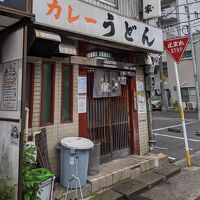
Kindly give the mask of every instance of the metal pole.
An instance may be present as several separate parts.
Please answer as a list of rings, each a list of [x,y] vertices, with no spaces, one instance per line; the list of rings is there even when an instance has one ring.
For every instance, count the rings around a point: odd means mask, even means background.
[[[185,144],[186,156],[188,167],[192,166],[191,165],[190,155],[189,150],[188,140],[187,135],[185,121],[183,108],[182,103],[182,99],[180,87],[179,77],[178,72],[177,64],[178,63],[174,62],[175,75],[177,84],[178,97],[179,101],[179,106],[180,116],[182,124],[183,131]]]
[[[194,47],[193,38],[191,28],[190,13],[189,5],[188,0],[186,0],[187,4],[187,11],[188,25],[189,31],[190,41],[192,53],[193,69],[194,77],[196,92],[196,103],[198,111],[198,120],[200,120],[200,98],[199,94],[200,96],[199,89],[199,83],[198,79],[197,72],[196,57]]]

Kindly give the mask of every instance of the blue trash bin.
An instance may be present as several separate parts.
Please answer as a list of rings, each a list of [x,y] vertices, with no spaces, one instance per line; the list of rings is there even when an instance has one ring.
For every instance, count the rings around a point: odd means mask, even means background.
[[[67,188],[69,181],[69,188],[71,189],[75,189],[77,184],[77,180],[73,179],[73,175],[77,176],[80,180],[80,184],[82,188],[85,184],[86,186],[88,168],[89,158],[89,151],[94,145],[92,141],[88,139],[79,137],[69,137],[61,140],[60,147],[60,183],[63,187]]]

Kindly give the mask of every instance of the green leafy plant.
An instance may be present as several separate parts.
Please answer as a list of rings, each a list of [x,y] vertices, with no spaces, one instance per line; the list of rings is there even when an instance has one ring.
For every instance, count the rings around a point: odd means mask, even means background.
[[[13,198],[13,196],[16,185],[9,185],[8,182],[12,179],[8,177],[4,177],[6,178],[0,178],[0,200],[12,200]]]
[[[36,152],[36,148],[33,144],[33,146],[26,146],[24,151],[23,170],[23,188],[24,200],[41,200],[38,196],[39,193],[40,195],[42,191],[40,189],[40,183],[41,183],[54,176],[48,169],[42,168],[33,168],[37,165],[36,156],[37,150]]]
[[[35,157],[35,150],[36,150],[35,146],[25,146],[24,150],[23,163],[23,190],[24,200],[40,200],[37,195],[39,191],[39,185],[38,183],[34,178],[32,174],[33,166],[37,164]]]

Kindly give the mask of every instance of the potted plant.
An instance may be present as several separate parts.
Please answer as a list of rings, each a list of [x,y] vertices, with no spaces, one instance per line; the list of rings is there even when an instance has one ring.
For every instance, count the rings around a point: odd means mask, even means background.
[[[23,192],[24,200],[41,200],[45,199],[43,197],[49,196],[48,199],[52,199],[52,193],[54,182],[54,176],[48,169],[42,168],[36,168],[37,164],[36,158],[35,153],[36,155],[36,147],[34,146],[26,146],[24,151],[23,170]]]

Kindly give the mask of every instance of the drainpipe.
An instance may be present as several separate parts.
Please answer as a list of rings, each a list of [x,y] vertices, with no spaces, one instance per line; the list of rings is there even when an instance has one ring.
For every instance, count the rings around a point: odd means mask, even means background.
[[[29,109],[27,106],[25,109],[25,126],[24,139],[24,143],[27,143],[28,139],[28,131],[29,117]]]

